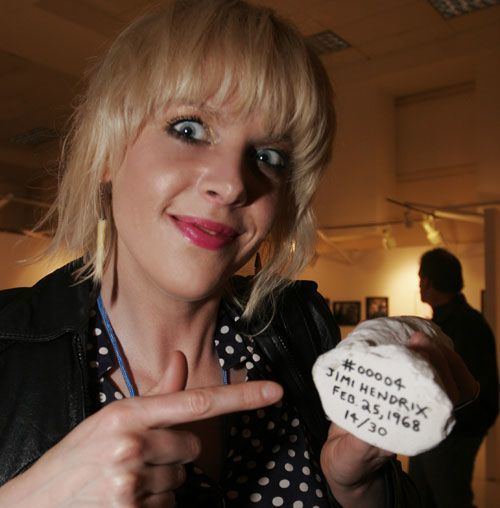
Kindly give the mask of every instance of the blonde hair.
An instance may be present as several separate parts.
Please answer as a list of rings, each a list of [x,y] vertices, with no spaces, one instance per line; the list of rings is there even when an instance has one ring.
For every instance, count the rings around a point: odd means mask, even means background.
[[[55,234],[45,256],[51,257],[64,251],[83,258],[83,266],[76,275],[81,278],[92,278],[99,283],[96,267],[97,218],[104,216],[110,223],[104,249],[108,262],[116,237],[111,210],[111,196],[107,192],[103,195],[102,180],[106,171],[113,175],[122,162],[128,143],[134,140],[147,122],[155,118],[167,104],[178,102],[201,104],[209,98],[215,104],[221,104],[230,97],[235,98],[239,115],[248,114],[256,109],[266,115],[266,125],[272,133],[287,136],[292,145],[290,177],[285,186],[286,203],[266,244],[264,267],[254,279],[244,304],[244,317],[251,317],[264,301],[271,298],[304,268],[314,252],[315,222],[310,201],[329,159],[335,123],[331,88],[325,71],[318,57],[309,49],[296,29],[281,19],[270,9],[251,5],[239,0],[174,0],[136,20],[120,34],[90,74],[88,87],[73,115],[70,130],[64,144],[58,197],[48,215],[48,219],[58,219]]]

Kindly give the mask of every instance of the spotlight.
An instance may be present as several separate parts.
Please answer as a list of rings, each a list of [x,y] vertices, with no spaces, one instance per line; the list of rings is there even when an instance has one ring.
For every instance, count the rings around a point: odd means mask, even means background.
[[[397,244],[396,240],[393,235],[390,227],[387,227],[382,230],[383,239],[382,237],[382,244],[384,248],[384,249],[389,250],[394,248],[398,245]]]
[[[441,234],[437,228],[435,227],[435,223],[433,215],[427,215],[423,217],[422,226],[425,231],[428,241],[433,245],[439,245],[444,243]]]

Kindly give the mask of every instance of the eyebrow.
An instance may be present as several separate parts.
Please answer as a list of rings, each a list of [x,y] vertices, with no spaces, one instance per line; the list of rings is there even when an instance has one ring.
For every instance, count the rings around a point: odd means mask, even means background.
[[[254,143],[258,145],[263,145],[268,144],[275,145],[279,145],[288,150],[291,150],[292,144],[290,137],[287,135],[269,135],[264,137],[253,140]]]
[[[218,110],[212,107],[205,104],[189,103],[181,103],[176,105],[174,103],[173,105],[180,108],[185,108],[189,110],[197,111],[201,112],[205,115],[211,120],[215,120],[220,121],[221,117]]]

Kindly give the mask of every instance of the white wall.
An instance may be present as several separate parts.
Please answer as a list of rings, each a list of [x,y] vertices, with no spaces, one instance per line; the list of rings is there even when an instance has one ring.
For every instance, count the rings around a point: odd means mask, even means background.
[[[369,220],[384,220],[387,215],[386,196],[395,195],[395,172],[396,148],[395,113],[393,97],[371,85],[357,84],[349,87],[336,86],[336,102],[338,130],[334,146],[332,163],[319,188],[315,201],[315,208],[320,225],[326,225],[361,222]]]
[[[500,49],[498,45],[494,50],[483,53],[477,63],[477,78],[476,93],[477,97],[476,128],[478,156],[478,190],[480,199],[497,199],[500,195],[500,95]]]
[[[490,41],[483,42],[489,48],[479,52],[466,38],[451,42],[441,54],[433,47],[415,48],[414,52],[396,52],[383,58],[372,59],[338,68],[332,63],[328,69],[335,89],[338,115],[338,131],[331,167],[320,188],[315,203],[319,224],[332,226],[384,220],[399,216],[397,208],[384,206],[384,197],[434,204],[442,206],[491,199],[500,199],[500,93],[500,49]],[[442,95],[439,100],[420,102],[419,108],[429,105],[424,116],[412,114],[410,118],[401,118],[403,108],[408,113],[416,107],[396,108],[399,98],[423,94],[469,82],[472,91],[457,95]],[[408,167],[419,169],[419,179],[408,180]],[[411,131],[411,143],[398,143],[401,139],[404,129]],[[440,172],[427,173],[436,166],[444,166]],[[429,136],[436,129],[440,136]],[[440,142],[439,146],[428,146]]]
[[[433,93],[413,95],[396,101],[397,149],[397,176],[419,178],[432,171],[454,170],[466,166],[474,168],[477,159],[475,143],[476,138],[474,129],[475,123],[476,101],[473,83],[444,88]]]

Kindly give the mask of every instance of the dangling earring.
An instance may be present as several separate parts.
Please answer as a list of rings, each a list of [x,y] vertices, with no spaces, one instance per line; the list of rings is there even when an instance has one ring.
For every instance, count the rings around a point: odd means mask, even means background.
[[[95,264],[94,271],[95,279],[100,281],[102,278],[104,268],[105,256],[105,242],[107,226],[107,221],[104,210],[104,199],[105,199],[103,187],[101,185],[100,194],[100,212],[97,225],[96,252],[95,250]]]

